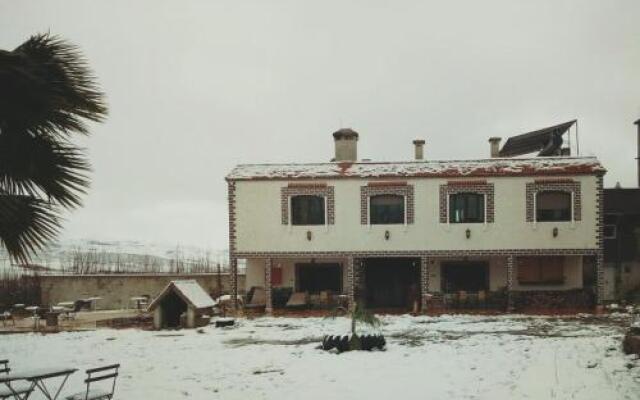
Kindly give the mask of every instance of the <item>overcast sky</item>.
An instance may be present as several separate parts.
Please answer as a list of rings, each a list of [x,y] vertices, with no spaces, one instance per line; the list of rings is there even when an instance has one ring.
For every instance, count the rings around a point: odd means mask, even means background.
[[[608,169],[606,184],[636,185],[636,132],[632,122],[640,117],[640,1],[394,1],[99,1],[0,1],[0,49],[13,49],[34,33],[50,31],[80,45],[107,96],[110,112],[107,122],[94,126],[92,137],[79,142],[88,148],[93,165],[92,186],[84,207],[69,216],[62,237],[151,241],[219,249],[227,247],[227,213],[225,176],[236,163],[329,161],[333,154],[332,132],[341,127],[351,127],[360,133],[359,157],[387,160],[411,159],[413,138],[426,139],[426,158],[439,159],[488,157],[490,136],[508,136],[578,118],[581,154],[598,156]]]

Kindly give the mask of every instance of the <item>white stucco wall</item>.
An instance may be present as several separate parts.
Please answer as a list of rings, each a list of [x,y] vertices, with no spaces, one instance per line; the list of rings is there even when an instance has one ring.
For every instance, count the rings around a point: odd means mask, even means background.
[[[410,225],[377,225],[369,226],[360,224],[360,187],[372,181],[364,179],[323,180],[335,188],[335,225],[319,226],[290,226],[281,224],[280,188],[287,185],[287,181],[238,181],[236,185],[236,228],[238,252],[290,252],[379,251],[477,250],[500,249],[542,249],[565,248],[596,249],[596,203],[597,183],[595,176],[575,176],[574,180],[581,182],[582,198],[582,220],[575,222],[553,222],[531,223],[526,222],[525,186],[527,182],[533,182],[535,178],[519,177],[487,178],[488,182],[495,184],[495,222],[486,224],[440,224],[439,219],[439,185],[446,183],[447,179],[422,178],[404,179],[414,186],[415,196],[415,223]],[[559,230],[558,237],[552,238],[552,230],[556,226]],[[313,240],[307,241],[306,231],[312,231]],[[464,232],[468,227],[471,231],[471,238],[467,239]],[[390,240],[385,240],[384,233],[388,229],[391,234]]]

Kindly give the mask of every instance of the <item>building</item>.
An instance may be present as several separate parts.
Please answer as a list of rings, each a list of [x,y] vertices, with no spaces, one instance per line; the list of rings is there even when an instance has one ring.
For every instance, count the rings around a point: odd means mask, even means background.
[[[635,293],[640,294],[640,120],[635,121],[638,131],[638,163],[638,188],[623,188],[617,187],[604,190],[604,202],[605,210],[603,235],[604,239],[605,269],[605,300],[619,300],[627,298]]]
[[[357,161],[358,133],[348,128],[334,132],[335,156],[331,163],[239,165],[226,177],[228,188],[231,268],[234,293],[262,286],[266,291],[266,312],[273,311],[275,294],[283,288],[309,294],[312,300],[327,293],[340,294],[352,305],[357,300],[372,308],[421,308],[462,305],[471,299],[477,304],[485,301],[502,306],[588,305],[602,299],[602,234],[601,213],[604,169],[596,158],[557,156],[566,153],[555,142],[559,130],[569,129],[565,124],[519,136],[529,143],[542,136],[555,138],[536,144],[551,157],[517,158],[499,158],[501,152],[518,153],[522,140],[511,138],[500,151],[500,138],[490,138],[492,159],[441,161],[424,160],[424,140],[414,141],[416,159],[402,162]],[[246,260],[246,288],[234,286],[233,273],[240,258]]]

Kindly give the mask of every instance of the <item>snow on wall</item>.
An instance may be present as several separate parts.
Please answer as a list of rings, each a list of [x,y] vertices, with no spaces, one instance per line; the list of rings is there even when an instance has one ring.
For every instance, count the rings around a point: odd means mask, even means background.
[[[372,178],[379,177],[431,177],[480,176],[509,176],[542,174],[547,175],[560,175],[593,173],[606,171],[596,157],[539,157],[537,158],[497,158],[481,160],[421,161],[393,162],[362,162],[350,163],[340,162],[308,164],[246,164],[236,166],[226,178],[230,180],[273,179],[335,178],[354,177]]]

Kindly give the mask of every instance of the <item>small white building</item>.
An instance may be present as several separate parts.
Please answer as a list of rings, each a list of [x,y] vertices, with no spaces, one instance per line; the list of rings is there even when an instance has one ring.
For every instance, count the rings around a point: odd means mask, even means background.
[[[215,304],[215,302],[199,284],[196,280],[179,280],[175,281],[171,281],[153,301],[148,307],[148,311],[154,314],[154,329],[175,328],[194,328],[205,322],[203,316],[210,315]]]
[[[239,165],[228,175],[230,250],[232,275],[240,258],[246,260],[246,288],[238,288],[231,276],[234,294],[255,287],[265,287],[268,313],[273,307],[273,291],[282,289],[317,296],[333,293],[375,308],[411,308],[443,305],[471,295],[483,301],[488,297],[503,298],[506,304],[551,301],[551,306],[584,298],[599,302],[602,294],[602,201],[604,168],[596,158],[558,155],[528,158],[500,158],[499,139],[490,139],[492,157],[487,159],[436,161],[423,159],[423,141],[414,141],[416,160],[396,162],[361,161],[357,159],[358,134],[348,128],[334,133],[335,157],[330,163]],[[573,122],[533,133],[556,138],[559,130],[568,128]]]

